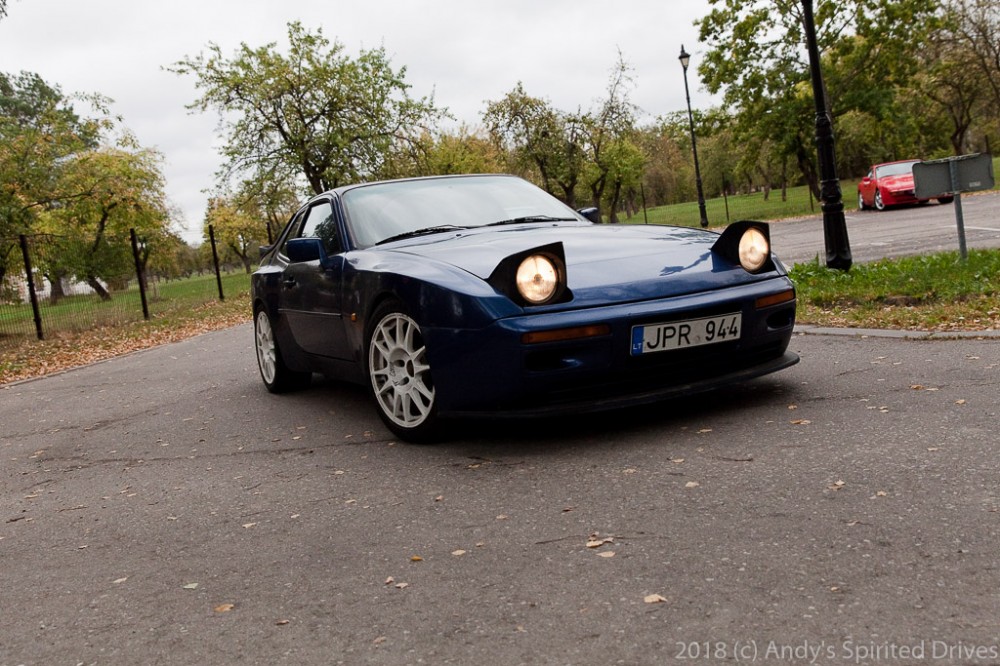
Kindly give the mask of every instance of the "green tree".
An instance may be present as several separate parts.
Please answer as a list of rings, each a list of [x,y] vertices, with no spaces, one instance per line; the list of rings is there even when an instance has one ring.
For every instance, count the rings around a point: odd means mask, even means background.
[[[783,156],[794,160],[806,182],[819,197],[809,66],[803,49],[802,8],[798,0],[710,0],[713,10],[698,22],[701,40],[710,47],[698,69],[709,92],[722,92],[725,106],[732,110],[738,137],[745,142],[752,136],[758,137],[758,145],[772,150],[769,159]],[[824,76],[835,117],[852,110],[867,112],[887,132],[892,132],[900,110],[895,93],[919,70],[918,53],[929,32],[937,25],[938,0],[822,0],[815,11],[817,40],[823,58]],[[886,144],[897,144],[907,139],[902,133],[887,137]]]
[[[606,97],[597,109],[585,115],[582,120],[583,138],[587,159],[586,184],[590,194],[592,205],[602,209],[606,206],[609,211],[611,222],[617,222],[617,209],[623,184],[631,186],[638,182],[641,169],[641,155],[632,140],[635,129],[636,106],[629,100],[629,93],[632,83],[629,66],[619,54],[619,58],[610,77]]]
[[[556,110],[547,100],[528,95],[520,82],[499,101],[489,102],[483,117],[486,128],[499,150],[508,156],[508,170],[536,181],[547,191],[574,208],[585,159],[582,138],[582,124],[579,117]]]
[[[134,270],[129,231],[134,228],[138,235],[148,238],[164,233],[169,223],[163,178],[160,168],[162,157],[155,151],[139,148],[131,137],[125,136],[114,146],[105,146],[82,152],[66,162],[59,174],[59,186],[62,191],[74,192],[75,196],[61,200],[45,210],[36,226],[37,230],[51,235],[58,240],[38,264],[56,286],[62,277],[71,276],[86,283],[104,300],[111,300],[110,288],[123,287]]]
[[[112,126],[104,99],[98,96],[82,97],[78,100],[87,103],[98,113],[95,118],[84,118],[77,114],[71,101],[55,86],[50,85],[36,74],[24,72],[18,75],[0,74],[0,281],[8,270],[7,259],[12,256],[17,234],[30,233],[39,214],[48,208],[85,196],[86,192],[73,189],[72,184],[61,177],[74,157],[96,146],[102,133]]]
[[[342,44],[325,39],[320,29],[311,33],[296,21],[288,25],[289,50],[286,56],[272,43],[255,49],[243,43],[234,57],[227,59],[217,44],[209,44],[207,53],[176,62],[170,70],[179,74],[194,74],[202,94],[189,108],[204,111],[215,108],[226,136],[222,152],[226,162],[219,178],[224,182],[235,176],[295,169],[316,194],[347,182],[380,176],[390,155],[416,141],[422,132],[431,130],[445,112],[435,107],[432,98],[410,98],[405,67],[394,70],[384,49],[362,50],[356,59],[346,55]]]
[[[257,258],[259,249],[266,237],[266,222],[228,198],[213,198],[209,203],[205,218],[204,237],[208,240],[210,224],[214,233],[217,246],[222,245],[228,253],[236,257],[243,266],[246,273],[251,274],[253,260]]]

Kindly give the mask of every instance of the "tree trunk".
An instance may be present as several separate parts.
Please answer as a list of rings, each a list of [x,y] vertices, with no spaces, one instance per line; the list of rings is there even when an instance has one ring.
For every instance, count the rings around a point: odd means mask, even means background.
[[[109,293],[95,276],[88,275],[86,279],[87,284],[97,293],[102,301],[106,302],[111,300],[111,297]]]
[[[50,286],[50,290],[49,301],[51,305],[55,305],[66,296],[62,281],[63,274],[55,274],[51,275],[47,274],[44,276],[49,280]]]

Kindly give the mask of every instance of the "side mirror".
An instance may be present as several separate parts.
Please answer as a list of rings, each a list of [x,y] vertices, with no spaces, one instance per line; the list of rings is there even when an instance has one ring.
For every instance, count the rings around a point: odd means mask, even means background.
[[[587,208],[579,209],[577,212],[585,218],[590,221],[594,223],[601,223],[600,210],[596,207],[589,207]]]
[[[287,256],[292,263],[318,261],[322,264],[326,263],[327,256],[321,239],[314,237],[304,237],[289,240],[286,246]]]
[[[262,260],[272,249],[273,249],[274,245],[260,245],[259,248],[259,255]]]

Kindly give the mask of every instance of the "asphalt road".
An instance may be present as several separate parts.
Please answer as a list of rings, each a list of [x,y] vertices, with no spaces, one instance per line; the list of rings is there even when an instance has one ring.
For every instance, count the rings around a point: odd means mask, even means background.
[[[0,390],[0,664],[592,664],[737,663],[1000,663],[1000,499],[996,461],[1000,340],[939,340],[798,334],[791,343],[803,362],[782,373],[717,392],[646,408],[556,421],[464,424],[451,441],[431,447],[393,442],[360,389],[325,382],[291,396],[269,396],[256,375],[248,324]]]
[[[882,212],[868,211],[849,211],[845,213],[848,235],[854,263],[867,263],[881,258],[959,250],[959,238],[955,204],[939,204],[933,202],[925,205],[891,208]],[[817,258],[825,264],[825,247],[822,216],[816,215],[800,220],[775,222],[771,224],[772,243],[777,253],[787,265],[812,261]],[[1000,248],[1000,191],[990,191],[962,196],[961,201],[967,248]],[[857,197],[853,192],[845,192],[845,198]]]

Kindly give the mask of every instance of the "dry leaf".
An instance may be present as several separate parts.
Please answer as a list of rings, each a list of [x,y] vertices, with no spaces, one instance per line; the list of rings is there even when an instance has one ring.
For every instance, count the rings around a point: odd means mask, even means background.
[[[275,622],[276,626],[282,626],[287,625],[291,622],[290,621],[285,619],[280,619],[282,620],[278,620]]]
[[[394,577],[390,576],[385,580],[384,584],[387,585],[393,584],[395,581]]]
[[[418,555],[412,555],[410,559],[411,562],[419,562],[424,561],[422,557]]]
[[[236,606],[231,603],[227,603],[214,607],[214,611],[218,613],[223,613],[231,611]]]
[[[599,557],[606,558],[611,558],[615,556],[617,552],[613,551],[604,551],[597,554]]]
[[[696,431],[700,434],[702,434],[712,432],[712,428],[703,428]]]
[[[253,527],[257,525],[259,523],[253,522],[249,523],[246,523],[241,526],[245,529],[248,529]]]
[[[687,488],[695,488],[700,486],[700,483],[696,481],[690,481],[685,484],[686,489]]]
[[[465,555],[467,551],[466,551],[462,549],[458,549],[450,553],[454,556],[459,557]]]
[[[910,388],[914,390],[924,390],[925,388],[924,386],[919,384],[914,384],[916,385],[911,385]]]
[[[397,583],[394,587],[401,590],[406,588],[409,587],[409,583],[403,582]]]
[[[960,400],[956,400],[955,403],[957,405],[962,405],[966,404],[966,400],[964,399],[958,399]]]
[[[678,458],[677,459],[673,459],[669,460],[674,464],[681,464],[685,462],[685,458]]]
[[[651,594],[644,597],[644,602],[648,604],[664,603],[668,600],[666,598],[658,594]]]
[[[791,424],[798,425],[808,425],[812,422],[811,421],[807,419],[798,419],[790,421]]]
[[[121,584],[127,581],[129,577],[123,577],[117,579],[113,581],[113,584]]]
[[[182,589],[190,590],[194,590],[198,588],[200,584],[196,583],[189,583],[182,586]]]

